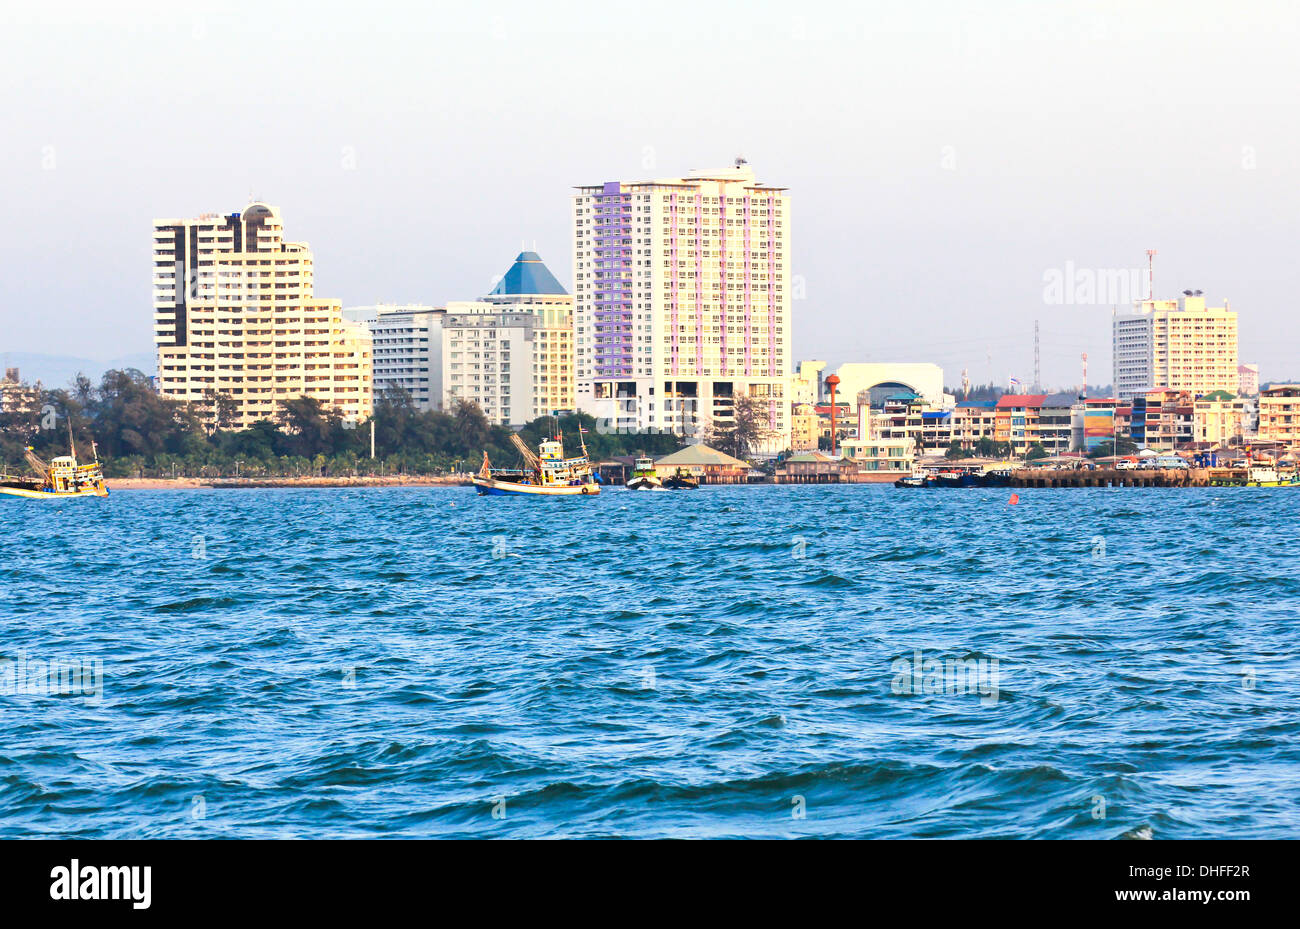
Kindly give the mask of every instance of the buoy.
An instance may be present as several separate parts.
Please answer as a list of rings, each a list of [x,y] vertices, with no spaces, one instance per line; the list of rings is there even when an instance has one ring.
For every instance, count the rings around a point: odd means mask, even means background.
[[[1009,505],[1015,505],[1019,503],[1019,498],[1018,494],[1013,493],[1009,500]]]

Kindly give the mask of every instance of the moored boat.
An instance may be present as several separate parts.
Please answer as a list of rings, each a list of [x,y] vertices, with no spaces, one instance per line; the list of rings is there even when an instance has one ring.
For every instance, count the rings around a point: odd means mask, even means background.
[[[900,478],[893,483],[896,488],[922,488],[930,486],[930,477],[926,474],[922,472],[917,472],[901,478]]]
[[[960,470],[951,470],[939,472],[934,479],[935,486],[944,487],[972,487],[977,485],[977,479],[970,470],[962,469]]]
[[[997,468],[986,471],[978,477],[978,482],[979,486],[988,487],[1007,487],[1011,486],[1012,478],[1012,470],[1009,468]]]
[[[516,433],[509,437],[524,459],[524,467],[519,469],[492,469],[486,451],[481,469],[471,480],[479,495],[570,496],[587,496],[599,494],[601,489],[595,479],[580,428],[578,432],[583,455],[565,459],[561,435],[540,442],[537,453],[533,452]]]

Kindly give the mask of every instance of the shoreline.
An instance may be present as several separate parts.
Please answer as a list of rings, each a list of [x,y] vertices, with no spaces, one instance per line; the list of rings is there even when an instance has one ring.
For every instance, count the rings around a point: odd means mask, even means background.
[[[300,489],[370,487],[446,487],[469,486],[468,478],[457,476],[401,476],[325,477],[223,478],[115,478],[107,481],[110,492],[118,490],[247,489]]]

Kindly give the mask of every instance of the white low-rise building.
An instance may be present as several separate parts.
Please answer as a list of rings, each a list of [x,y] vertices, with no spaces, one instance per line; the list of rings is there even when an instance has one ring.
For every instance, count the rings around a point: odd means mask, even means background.
[[[409,393],[416,408],[424,410],[440,410],[443,406],[442,367],[443,319],[446,311],[431,306],[410,304],[380,304],[372,306],[344,308],[344,318],[365,324],[371,333],[374,391],[376,401],[388,390],[402,390]]]

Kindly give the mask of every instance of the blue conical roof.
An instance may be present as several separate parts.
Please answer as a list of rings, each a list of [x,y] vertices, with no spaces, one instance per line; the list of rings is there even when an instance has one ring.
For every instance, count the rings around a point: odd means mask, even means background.
[[[512,266],[493,289],[489,295],[508,295],[567,294],[567,292],[544,264],[536,252],[526,251],[520,253]]]

